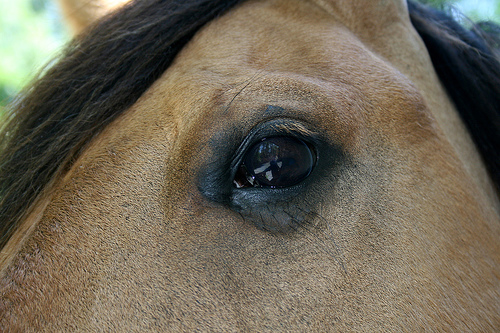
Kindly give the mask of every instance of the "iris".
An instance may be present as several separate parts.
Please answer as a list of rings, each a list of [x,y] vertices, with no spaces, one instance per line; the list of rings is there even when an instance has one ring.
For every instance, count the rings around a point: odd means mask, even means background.
[[[300,182],[309,176],[316,162],[316,155],[313,148],[308,144],[298,138],[287,136],[265,138],[255,144],[245,153],[240,167],[235,177],[234,182],[237,188],[248,187],[259,187],[280,188],[293,186]]]

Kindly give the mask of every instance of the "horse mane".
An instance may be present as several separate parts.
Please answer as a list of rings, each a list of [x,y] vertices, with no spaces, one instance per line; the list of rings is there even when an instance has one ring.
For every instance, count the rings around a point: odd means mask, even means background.
[[[101,20],[87,32],[79,36],[69,44],[56,64],[46,70],[45,74],[24,91],[11,107],[6,123],[2,126],[0,136],[0,248],[4,246],[29,208],[42,193],[47,184],[68,169],[87,144],[105,127],[133,104],[162,74],[172,62],[175,56],[200,28],[240,2],[240,0],[137,0],[121,8],[118,12]]]
[[[466,29],[445,13],[414,2],[409,2],[410,19],[426,46],[437,74],[461,117],[468,129],[498,191],[500,191],[500,49],[500,26],[490,22],[484,22],[472,25],[472,29]]]
[[[10,108],[7,120],[0,131],[0,248],[6,244],[25,214],[51,181],[57,178],[69,168],[93,137],[134,103],[169,66],[177,54],[199,29],[243,0],[137,0],[97,23],[87,32],[79,36],[68,45],[58,62],[27,88]],[[497,184],[499,165],[498,153],[494,148],[499,146],[498,116],[500,89],[499,78],[500,66],[481,35],[464,29],[447,17],[425,7],[410,2],[411,19],[427,45],[439,75],[469,128]]]

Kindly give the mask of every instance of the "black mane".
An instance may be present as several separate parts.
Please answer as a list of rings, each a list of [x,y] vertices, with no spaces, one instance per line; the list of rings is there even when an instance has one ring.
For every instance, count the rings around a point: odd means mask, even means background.
[[[243,0],[135,0],[114,15],[105,18],[84,35],[78,37],[68,46],[57,64],[50,68],[40,79],[33,83],[11,107],[9,118],[0,135],[0,249],[7,242],[23,215],[49,182],[67,169],[90,140],[120,114],[131,106],[169,66],[177,54],[201,27]]]
[[[409,2],[410,17],[413,25],[423,40],[429,53],[435,69],[440,79],[454,103],[456,108],[467,127],[487,167],[498,192],[500,188],[500,64],[499,55],[500,27],[494,23],[486,22],[474,25],[470,30],[466,29],[449,16],[444,13],[413,2]]]
[[[123,8],[117,13],[104,19],[85,34],[77,38],[69,45],[57,64],[52,67],[39,79],[31,85],[11,107],[9,117],[0,134],[0,249],[8,241],[25,213],[51,180],[55,179],[67,169],[94,136],[134,103],[167,68],[181,49],[201,27],[244,0],[138,0]],[[448,17],[425,7],[410,2],[411,20],[426,43],[437,71],[472,134],[495,181],[499,182],[499,132],[500,64],[480,34],[465,30]]]

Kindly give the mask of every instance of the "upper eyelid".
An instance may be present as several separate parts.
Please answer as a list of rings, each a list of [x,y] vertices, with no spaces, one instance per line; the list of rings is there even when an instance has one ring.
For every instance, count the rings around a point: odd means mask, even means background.
[[[310,130],[300,121],[294,119],[284,118],[279,118],[277,119],[273,119],[263,123],[260,123],[249,132],[238,147],[231,163],[231,169],[233,174],[238,168],[242,158],[248,149],[260,140],[266,137],[275,136],[293,136],[311,143],[317,135],[316,133]]]

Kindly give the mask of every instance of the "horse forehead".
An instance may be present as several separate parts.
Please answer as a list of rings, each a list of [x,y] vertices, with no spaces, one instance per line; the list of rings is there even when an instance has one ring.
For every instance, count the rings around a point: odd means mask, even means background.
[[[167,72],[167,76],[178,82],[198,78],[187,83],[197,85],[202,81],[210,81],[203,88],[217,84],[221,86],[250,80],[254,75],[261,76],[271,73],[295,74],[333,84],[339,82],[380,92],[388,91],[395,82],[414,97],[417,91],[432,112],[446,110],[446,115],[442,119],[448,119],[448,113],[454,110],[440,86],[425,48],[409,19],[404,2],[378,1],[339,1],[270,0],[266,1],[248,1],[216,20],[200,31],[181,53],[174,64]],[[276,95],[285,86],[275,86]],[[363,3],[372,10],[361,9]],[[376,25],[377,29],[371,28],[368,21]],[[389,94],[378,94],[387,98]],[[381,84],[382,79],[388,84]]]
[[[295,0],[269,0],[265,1],[248,1],[216,20],[200,31],[179,55],[174,63],[156,84],[154,90],[164,96],[179,128],[182,139],[195,143],[198,139],[191,130],[214,119],[235,117],[234,125],[239,127],[238,115],[252,116],[255,110],[269,104],[293,110],[309,110],[308,103],[330,105],[336,116],[326,112],[310,112],[307,117],[308,121],[320,122],[336,129],[337,122],[355,117],[362,111],[352,112],[351,103],[376,102],[391,114],[381,112],[370,116],[381,118],[388,117],[412,124],[418,123],[427,129],[431,127],[428,112],[421,112],[422,96],[411,80],[397,68],[407,69],[406,62],[397,67],[392,60],[381,56],[349,27],[313,1]],[[406,103],[417,105],[419,112],[410,112],[403,106],[395,112],[394,103],[402,106]],[[363,126],[361,122],[356,122],[356,128]],[[380,49],[389,49],[381,44]]]
[[[408,56],[410,52],[419,55],[423,50],[405,47],[408,41],[412,42],[416,34],[412,29],[405,1],[370,1],[292,0],[269,0],[267,1],[248,1],[204,29],[195,39],[199,47],[192,53],[194,57],[214,59],[220,56],[236,58],[260,52],[259,56],[263,56],[262,51],[268,52],[262,61],[271,60],[270,48],[287,53],[273,59],[282,60],[292,53],[306,60],[315,60],[331,56],[331,53],[321,51],[330,49],[333,43],[340,54],[342,44],[350,46],[349,53],[358,51],[351,42],[360,43],[387,60],[399,70],[406,68],[407,62],[413,62]],[[188,58],[182,57],[183,62],[189,63]],[[398,59],[403,59],[404,64],[399,65]]]
[[[374,0],[370,1],[362,0],[311,0],[317,5],[349,27],[355,30],[361,29],[365,29],[367,33],[376,33],[377,28],[386,27],[395,21],[408,19],[408,10],[406,0]]]
[[[411,24],[405,0],[359,1],[327,0],[270,0],[266,1],[247,1],[209,26],[207,30],[212,33],[200,34],[201,46],[194,56],[205,55],[215,52],[244,56],[248,55],[241,48],[253,49],[250,52],[262,51],[256,45],[267,44],[268,48],[274,47],[287,53],[280,56],[285,59],[290,52],[302,53],[304,60],[317,60],[330,55],[322,51],[337,41],[335,47],[342,47],[342,44],[356,40],[385,60],[402,73],[413,79],[414,73],[428,72],[432,70],[431,64],[421,57],[426,55],[425,48]],[[411,66],[411,73],[408,64],[424,64],[430,68],[421,68],[421,66]],[[276,34],[276,32],[289,29],[287,34]],[[349,32],[349,34],[337,34],[340,30]],[[356,48],[351,48],[349,52],[356,52]],[[221,39],[222,34],[230,37]],[[215,40],[215,45],[208,40]],[[307,52],[307,49],[317,52]],[[215,25],[216,29],[209,29]]]
[[[380,17],[365,8],[358,10],[366,2],[355,1],[339,1],[269,0],[267,1],[249,1],[215,21],[198,33],[192,42],[181,52],[175,65],[169,72],[176,71],[182,75],[186,73],[196,76],[215,73],[220,81],[230,81],[239,75],[245,77],[256,71],[303,74],[311,78],[323,78],[328,81],[342,74],[352,83],[374,73],[360,68],[368,69],[375,65],[384,67],[383,73],[390,76],[403,74],[422,91],[418,79],[414,81],[414,76],[420,79],[422,72],[432,71],[432,67],[426,68],[413,65],[426,63],[420,59],[425,50],[411,27],[404,2],[376,1],[367,2],[367,7],[381,12]],[[349,66],[357,67],[356,75],[346,75]],[[379,28],[375,29],[367,21],[373,22]],[[391,23],[385,19],[392,15]]]

